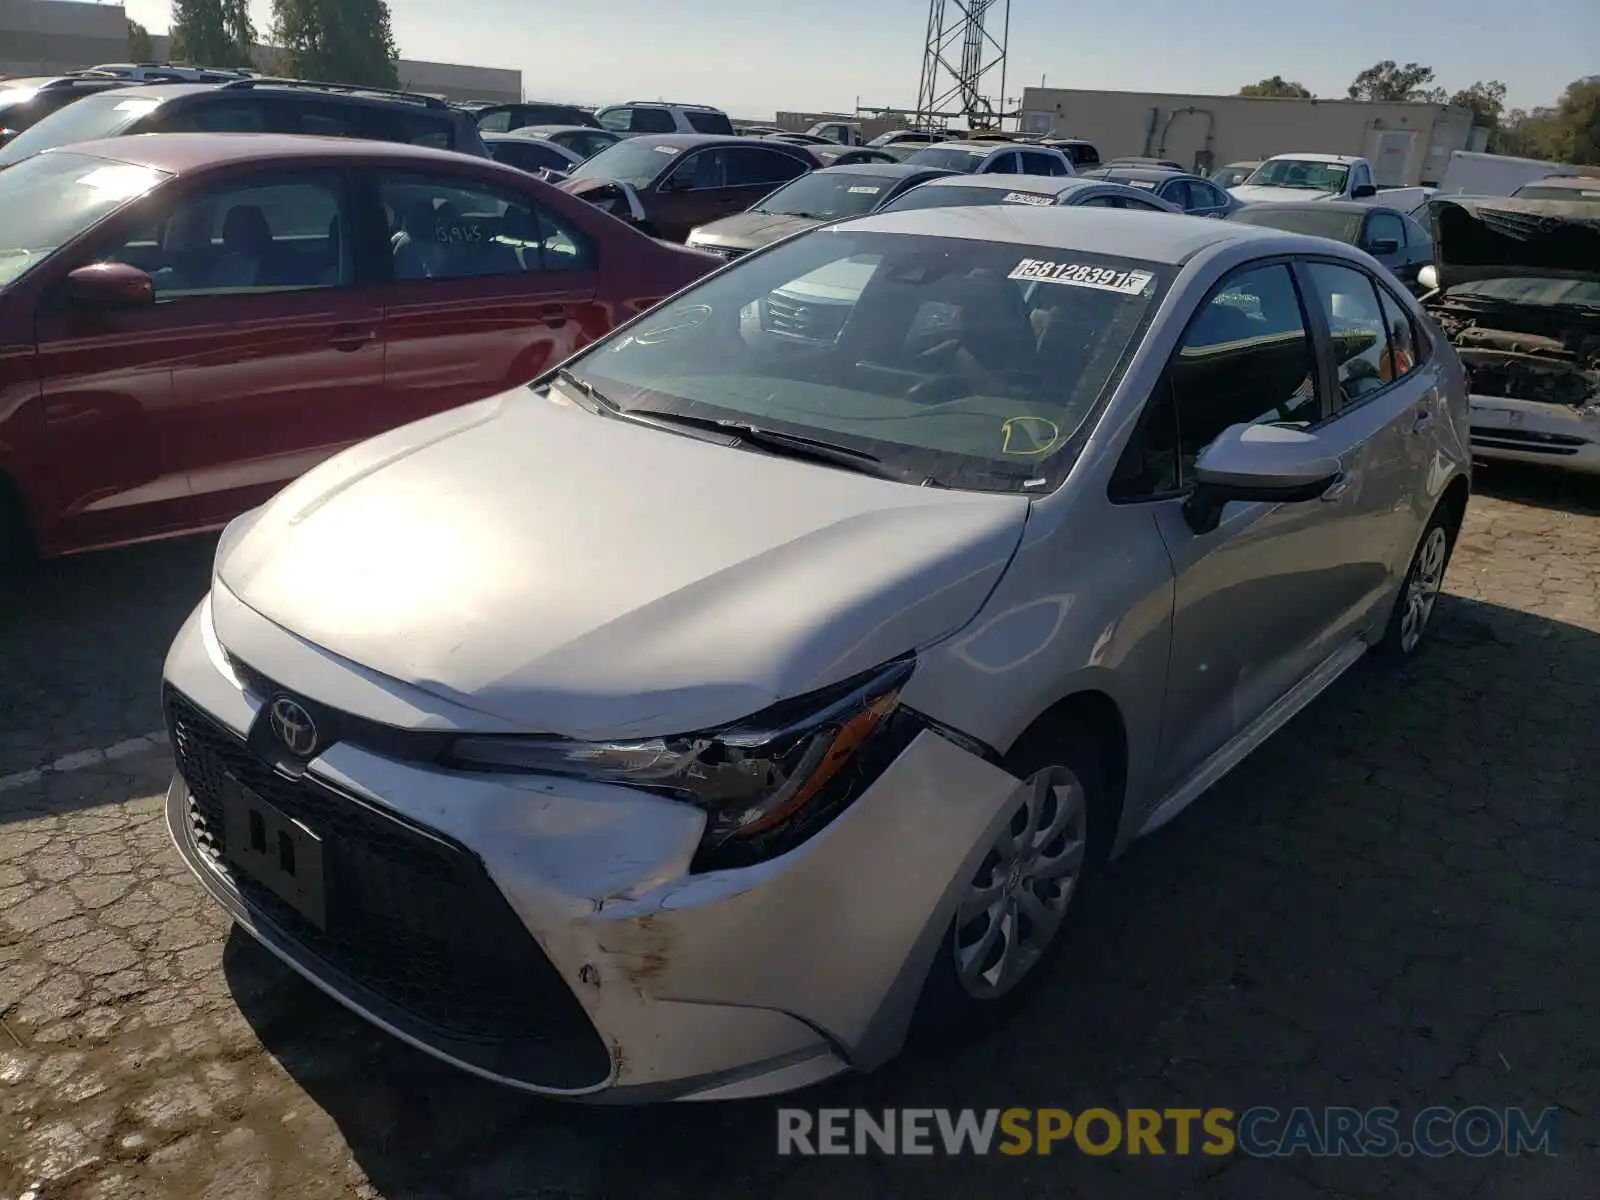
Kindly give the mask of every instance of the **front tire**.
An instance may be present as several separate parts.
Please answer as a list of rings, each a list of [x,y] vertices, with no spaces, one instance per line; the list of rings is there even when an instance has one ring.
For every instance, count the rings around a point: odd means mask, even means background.
[[[1047,717],[1026,732],[1005,760],[1004,767],[1024,782],[1015,795],[1012,813],[968,883],[925,982],[911,1028],[914,1037],[976,1033],[1005,1020],[1048,973],[1047,966],[1060,953],[1069,917],[1093,877],[1114,832],[1109,828],[1111,807],[1103,758],[1090,734],[1073,722]]]
[[[1380,660],[1393,665],[1404,663],[1414,657],[1425,645],[1453,549],[1456,531],[1448,510],[1441,506],[1431,517],[1419,542],[1382,638],[1373,650]]]

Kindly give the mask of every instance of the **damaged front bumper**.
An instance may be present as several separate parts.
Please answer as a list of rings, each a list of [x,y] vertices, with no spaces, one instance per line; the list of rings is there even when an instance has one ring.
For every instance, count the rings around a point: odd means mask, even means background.
[[[787,1091],[853,1068],[871,1069],[898,1052],[933,955],[948,951],[948,928],[963,886],[1009,812],[1019,781],[934,731],[923,730],[847,810],[799,847],[756,866],[691,874],[705,816],[692,806],[625,788],[549,778],[449,772],[337,741],[294,774],[258,752],[268,728],[267,701],[242,684],[217,645],[205,603],[181,630],[166,663],[165,698],[178,769],[168,792],[167,817],[173,841],[193,873],[244,929],[323,991],[403,1040],[480,1076],[543,1095],[611,1102],[736,1098]],[[314,649],[300,642],[275,663],[285,689],[318,676]],[[288,635],[260,618],[252,648]],[[301,892],[283,886],[284,861],[299,872]]]
[[[1588,474],[1600,474],[1600,407],[1575,408],[1540,402],[1474,394],[1469,396],[1471,449],[1475,457],[1491,460],[1533,463]]]

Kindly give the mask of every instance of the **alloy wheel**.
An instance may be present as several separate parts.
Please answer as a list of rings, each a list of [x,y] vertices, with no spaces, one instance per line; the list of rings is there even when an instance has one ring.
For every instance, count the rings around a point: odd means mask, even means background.
[[[1418,551],[1416,562],[1407,586],[1400,629],[1400,649],[1409,655],[1421,641],[1441,590],[1448,549],[1448,536],[1443,526],[1433,526]]]
[[[1087,854],[1088,808],[1085,791],[1078,777],[1065,767],[1042,768],[1028,780],[1023,801],[984,858],[957,911],[953,948],[957,976],[967,993],[978,1000],[993,1000],[1012,990],[1042,958],[1057,935],[1084,868]]]

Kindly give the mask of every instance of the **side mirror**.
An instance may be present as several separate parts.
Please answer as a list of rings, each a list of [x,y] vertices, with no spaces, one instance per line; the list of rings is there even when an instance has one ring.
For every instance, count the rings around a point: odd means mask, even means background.
[[[1364,199],[1372,197],[1377,194],[1377,190],[1375,186],[1368,184],[1364,184],[1354,187],[1351,193],[1352,199]]]
[[[1394,239],[1383,238],[1369,241],[1367,248],[1368,252],[1376,256],[1395,254],[1400,248],[1400,242]]]
[[[1183,507],[1190,529],[1198,535],[1213,531],[1219,525],[1223,508],[1232,501],[1279,503],[1302,502],[1319,498],[1341,474],[1340,461],[1315,434],[1282,426],[1241,424],[1229,427],[1208,446],[1195,463],[1196,486]]]
[[[1418,287],[1427,293],[1438,289],[1439,283],[1437,269],[1433,264],[1423,265],[1419,270],[1416,278]]]
[[[0,148],[19,135],[19,130],[5,128],[0,130]]]
[[[125,308],[154,304],[154,289],[151,275],[126,263],[104,262],[78,267],[67,275],[67,292],[73,302],[79,306],[102,308]]]

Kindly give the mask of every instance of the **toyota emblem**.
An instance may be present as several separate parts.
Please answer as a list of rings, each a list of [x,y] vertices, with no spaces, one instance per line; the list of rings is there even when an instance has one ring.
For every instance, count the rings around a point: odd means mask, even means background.
[[[271,702],[269,716],[271,728],[283,745],[294,755],[304,758],[308,757],[316,750],[318,743],[318,732],[312,717],[302,705],[288,696],[279,696]]]

